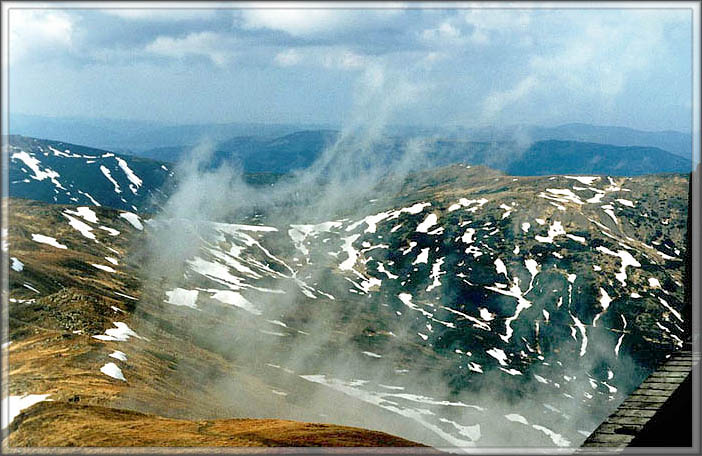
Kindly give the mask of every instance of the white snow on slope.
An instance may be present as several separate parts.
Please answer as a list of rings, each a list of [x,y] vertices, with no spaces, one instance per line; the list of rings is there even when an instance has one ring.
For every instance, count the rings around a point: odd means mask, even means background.
[[[563,176],[564,178],[576,180],[581,183],[587,185],[592,185],[595,181],[600,179],[600,177],[598,176]]]
[[[359,256],[359,252],[353,247],[353,243],[360,237],[360,234],[356,234],[340,239],[344,242],[342,246],[342,251],[345,251],[347,254],[347,259],[339,265],[339,269],[344,270],[352,270]]]
[[[31,169],[34,174],[32,178],[36,180],[41,181],[48,178],[58,188],[66,190],[56,178],[60,177],[59,173],[47,167],[43,170],[39,167],[40,161],[26,152],[22,151],[11,154],[11,159],[18,159],[25,163],[25,165]]]
[[[126,220],[135,228],[139,230],[143,230],[143,225],[140,220],[139,216],[137,214],[130,212],[122,212],[121,214],[120,212],[120,217],[125,219]]]
[[[98,223],[99,221],[95,212],[86,206],[82,206],[73,210],[67,209],[63,212],[78,216],[89,222],[94,223]]]
[[[604,288],[600,288],[600,297],[599,301],[602,311],[596,315],[593,319],[593,324],[592,322],[593,327],[597,327],[597,322],[602,315],[606,312],[612,300]]]
[[[462,403],[454,403],[446,401],[434,401],[427,397],[398,393],[375,392],[360,388],[367,381],[345,381],[333,378],[328,378],[324,375],[301,375],[300,377],[308,381],[324,385],[330,388],[367,403],[372,404],[415,421],[424,427],[432,431],[451,445],[462,448],[475,446],[475,442],[470,438],[479,436],[479,427],[472,426],[465,430],[463,425],[454,426],[463,438],[456,437],[439,426],[430,421],[434,413],[425,409],[398,405],[398,403],[388,399],[398,397],[422,404],[458,406],[468,407]],[[444,418],[442,422],[453,423]]]
[[[622,285],[626,286],[626,281],[627,277],[626,270],[627,266],[641,267],[641,265],[628,251],[624,250],[619,250],[615,252],[603,246],[598,246],[596,250],[611,256],[618,256],[621,260],[621,267],[619,273],[615,274],[615,278],[622,283]]]
[[[99,369],[100,371],[106,375],[121,381],[127,381],[123,374],[120,368],[116,364],[109,362]]]
[[[36,242],[47,244],[60,249],[67,249],[67,246],[60,243],[53,237],[37,234],[32,234],[32,240]]]
[[[318,224],[297,225],[295,224],[290,225],[290,229],[288,230],[288,234],[291,238],[296,248],[302,252],[305,256],[309,254],[309,250],[305,247],[304,242],[307,237],[314,237],[323,232],[329,232],[334,228],[338,228],[342,225],[341,222],[334,221],[332,222],[325,222]]]
[[[474,236],[476,232],[476,230],[472,228],[467,228],[465,232],[461,238],[461,241],[467,244],[469,244],[473,243],[475,239]]]
[[[17,272],[21,272],[22,271],[24,267],[24,263],[15,257],[11,257],[11,269]]]
[[[469,212],[475,212],[485,204],[489,201],[484,198],[474,200],[470,200],[465,198],[460,198],[458,204],[454,204],[449,207],[448,210],[450,213],[461,208],[459,207],[469,208],[466,210]],[[478,204],[476,206],[468,207],[474,204]]]
[[[441,257],[433,264],[430,278],[433,280],[433,283],[429,285],[426,289],[427,292],[431,291],[435,288],[441,285],[440,276],[446,274],[446,271],[441,271],[441,266],[443,265],[445,257]]]
[[[423,248],[425,249],[421,249],[420,253],[416,258],[412,264],[413,265],[419,264],[422,263],[428,263],[428,258],[429,248]]]
[[[585,355],[588,341],[585,325],[576,317],[572,313],[570,315],[580,333],[582,338],[581,347],[579,355],[581,357]]]
[[[121,189],[119,185],[115,179],[113,178],[109,169],[103,165],[100,165],[100,169],[103,174],[114,186],[114,191],[117,193],[121,193]]]
[[[127,357],[126,354],[118,350],[116,350],[109,354],[108,356],[119,360],[125,362],[127,361]]]
[[[104,226],[100,225],[99,228],[105,231],[110,235],[112,236],[116,236],[120,234],[120,231],[117,230],[109,227]]]
[[[118,163],[119,166],[125,174],[130,182],[129,187],[133,194],[136,194],[139,188],[142,184],[142,181],[129,167],[125,160],[119,157],[115,157],[115,159]]]
[[[3,430],[10,425],[16,416],[26,409],[37,403],[44,401],[51,401],[51,399],[47,399],[51,394],[28,394],[20,396],[12,395],[2,399],[2,428]]]
[[[126,323],[120,322],[112,322],[115,328],[111,328],[107,329],[103,335],[95,335],[91,337],[105,341],[127,341],[131,337],[135,337],[141,339],[143,338],[137,334],[137,333],[130,329]]]
[[[199,294],[197,290],[189,290],[180,288],[176,288],[165,292],[168,299],[165,301],[172,305],[189,307],[197,310],[196,302]]]
[[[95,236],[92,232],[93,228],[87,224],[80,220],[66,213],[62,214],[69,220],[69,225],[73,228],[81,233],[85,237],[92,240],[96,240]]]
[[[565,235],[566,233],[560,221],[554,221],[549,227],[548,234],[544,237],[545,236],[536,235],[535,238],[537,241],[545,243],[552,243],[555,237],[559,235]]]
[[[117,271],[111,267],[106,265],[96,264],[91,263],[92,266],[96,268],[104,271],[107,272],[115,273]]]
[[[261,315],[262,311],[256,306],[245,298],[238,292],[226,290],[207,290],[211,292],[214,292],[211,297],[221,302],[235,306],[255,315]]]
[[[418,225],[416,229],[417,232],[426,233],[428,232],[429,228],[437,224],[438,217],[433,213],[427,215],[423,222]]]
[[[507,366],[507,358],[508,360],[506,353],[501,349],[494,347],[490,349],[485,352],[494,358],[503,366]]]

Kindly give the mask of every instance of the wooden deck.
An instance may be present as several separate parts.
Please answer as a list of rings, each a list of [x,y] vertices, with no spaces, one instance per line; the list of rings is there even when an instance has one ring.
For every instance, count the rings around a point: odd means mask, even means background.
[[[629,446],[644,428],[663,407],[691,374],[693,367],[698,368],[700,354],[693,354],[690,346],[686,344],[685,348],[675,353],[645,380],[628,398],[623,401],[616,411],[595,430],[586,440],[578,452],[586,452],[599,450],[614,450]],[[686,424],[681,422],[681,427]],[[687,423],[690,427],[693,423]]]

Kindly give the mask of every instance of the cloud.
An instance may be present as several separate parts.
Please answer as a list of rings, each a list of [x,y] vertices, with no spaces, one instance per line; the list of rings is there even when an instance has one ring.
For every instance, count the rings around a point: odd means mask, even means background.
[[[166,22],[174,22],[198,20],[206,20],[215,17],[216,10],[212,9],[181,9],[159,8],[148,9],[140,8],[130,9],[132,8],[116,8],[112,9],[100,9],[105,14],[128,20],[141,21]]]
[[[487,35],[481,30],[476,28],[471,33],[466,33],[460,27],[455,24],[455,21],[445,21],[434,28],[430,28],[423,30],[420,36],[423,41],[429,43],[441,46],[463,46],[469,44],[485,44],[489,41]]]
[[[318,46],[314,47],[292,48],[279,52],[274,58],[275,63],[282,67],[288,67],[300,65],[340,70],[355,70],[364,68],[376,59],[370,56],[359,54],[350,49],[339,46]]]
[[[523,98],[533,90],[540,82],[535,75],[530,75],[522,80],[513,88],[501,91],[496,91],[488,95],[484,101],[483,115],[485,119],[489,121],[494,119],[506,106]]]
[[[334,30],[339,24],[343,23],[343,17],[337,11],[329,10],[287,9],[254,9],[242,11],[242,15],[245,28],[256,29],[265,28],[282,31],[294,36],[304,36],[324,32],[328,32]]]
[[[320,35],[345,34],[349,32],[379,28],[402,13],[402,9],[375,10],[371,9],[359,10],[343,10],[331,8],[324,9],[310,8],[308,4],[303,8],[296,8],[294,3],[279,5],[272,3],[270,7],[257,9],[249,9],[241,11],[242,26],[246,29],[267,29],[284,32],[294,37],[307,38]]]
[[[667,59],[665,28],[681,20],[683,16],[659,11],[641,11],[623,10],[614,12],[566,12],[551,18],[569,24],[569,29],[549,45],[543,45],[530,54],[526,54],[527,75],[522,77],[510,88],[499,88],[488,94],[483,101],[483,113],[488,119],[493,119],[511,105],[519,103],[525,104],[538,99],[553,113],[566,110],[562,103],[597,106],[601,109],[611,109],[616,103],[616,99],[625,89],[632,78],[639,77],[654,66],[658,59]],[[517,16],[496,18],[492,17],[482,25],[487,29],[507,28],[511,26],[519,28],[530,24],[531,20]],[[543,28],[553,32],[552,24],[542,23]],[[547,98],[550,103],[543,103]]]
[[[188,57],[204,57],[208,59],[216,65],[221,66],[225,65],[231,61],[235,54],[233,50],[235,43],[232,37],[214,32],[200,32],[196,33],[191,33],[183,37],[159,36],[152,42],[146,46],[145,51],[157,55],[173,58],[182,59]]]
[[[519,32],[526,32],[531,22],[532,10],[504,9],[497,9],[483,8],[481,9],[470,9],[462,14],[463,21],[476,29],[482,30],[485,34],[492,33],[500,33],[505,34]]]
[[[419,35],[424,42],[440,45],[450,45],[457,46],[494,44],[495,38],[500,37],[504,41],[518,44],[528,42],[527,37],[531,20],[531,12],[527,10],[510,10],[483,8],[474,8],[466,11],[462,10],[444,20],[435,27],[427,28]]]
[[[44,10],[10,9],[9,14],[9,50],[10,62],[14,63],[37,54],[45,55],[61,50],[71,49],[74,32],[74,23],[70,15],[58,10]]]

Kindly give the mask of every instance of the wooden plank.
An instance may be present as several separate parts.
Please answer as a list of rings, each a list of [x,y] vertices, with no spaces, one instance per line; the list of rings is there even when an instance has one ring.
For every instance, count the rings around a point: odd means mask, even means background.
[[[619,410],[612,415],[612,417],[642,417],[649,418],[653,416],[656,412],[652,410],[648,410],[622,409],[624,410]]]
[[[690,372],[678,371],[657,371],[647,378],[680,378],[679,382],[680,381],[690,375]]]
[[[642,384],[640,388],[652,389],[656,389],[669,391],[673,391],[678,388],[679,384],[678,382],[655,382],[647,380]]]
[[[662,366],[663,367],[675,367],[684,368],[688,370],[692,369],[693,365],[691,362],[675,361],[671,361]]]
[[[668,395],[660,396],[659,394],[658,396],[641,394],[641,392],[636,392],[627,398],[627,401],[631,400],[632,401],[650,402],[663,403],[667,401],[669,397]]]
[[[631,395],[634,396],[644,395],[647,396],[655,396],[670,397],[673,391],[669,390],[665,390],[648,388],[639,388]]]
[[[687,367],[674,365],[664,365],[658,370],[664,372],[683,372],[688,373],[691,371],[691,367]]]
[[[632,401],[628,401],[621,404],[620,408],[623,409],[651,410],[659,410],[663,403],[650,402]]]
[[[607,453],[611,453],[616,454],[621,452],[624,447],[620,443],[604,442],[585,442],[581,448],[576,451],[577,454],[581,452],[585,453],[606,451]]]
[[[625,446],[635,437],[631,435],[619,434],[606,434],[594,433],[588,440],[589,442],[608,443],[616,443]]]
[[[608,418],[605,424],[609,423],[623,425],[634,425],[638,426],[639,425],[644,426],[650,419],[650,417],[623,416],[616,416]]]
[[[599,426],[595,432],[598,434],[620,434],[634,436],[643,428],[643,424],[637,424],[619,423],[611,422],[609,419],[608,421]]]

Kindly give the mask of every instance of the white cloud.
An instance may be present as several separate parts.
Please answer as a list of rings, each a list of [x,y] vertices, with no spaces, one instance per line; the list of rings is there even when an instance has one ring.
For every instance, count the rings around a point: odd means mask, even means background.
[[[274,59],[275,63],[279,65],[284,67],[293,66],[298,64],[302,61],[302,57],[300,54],[300,52],[295,49],[290,49],[277,53]]]
[[[9,12],[9,53],[11,62],[17,62],[35,53],[53,52],[62,49],[67,49],[71,47],[74,30],[74,23],[69,15],[59,10],[36,10],[12,9]]]
[[[181,9],[159,8],[146,9],[142,8],[130,9],[132,8],[116,8],[114,9],[102,9],[101,11],[108,15],[114,16],[129,20],[142,21],[167,22],[172,21],[204,20],[213,18],[216,11],[213,9]]]
[[[278,53],[274,58],[275,63],[280,66],[287,67],[300,65],[309,66],[320,67],[328,69],[347,70],[355,70],[364,68],[374,61],[374,57],[359,54],[345,47],[333,46],[318,46],[316,47],[292,48]]]
[[[505,107],[527,96],[540,82],[535,75],[531,75],[521,80],[514,88],[502,91],[496,91],[488,95],[484,101],[483,110],[484,120],[492,120],[503,111]]]
[[[200,32],[196,33],[191,33],[181,38],[166,36],[159,36],[152,42],[146,46],[145,51],[162,56],[180,59],[191,56],[200,56],[208,58],[215,64],[220,66],[225,65],[233,58],[234,54],[233,48],[235,43],[232,37],[212,32]]]
[[[552,100],[544,107],[554,113],[566,108],[565,104],[591,104],[608,109],[615,106],[617,98],[625,89],[629,80],[646,72],[660,59],[667,59],[666,40],[664,33],[666,25],[678,22],[685,17],[673,14],[665,14],[661,11],[646,11],[624,10],[618,13],[578,12],[565,13],[558,18],[569,25],[570,30],[557,36],[550,47],[542,47],[528,58],[527,75],[517,80],[513,87],[497,89],[486,96],[483,103],[483,115],[489,119],[493,119],[512,104],[528,103],[538,98]],[[485,27],[512,26],[520,27],[531,22],[526,18],[512,17],[504,22],[493,17]]]
[[[475,8],[464,11],[460,11],[453,16],[444,20],[437,27],[425,29],[420,36],[424,41],[441,45],[453,45],[457,46],[474,45],[484,45],[491,44],[494,38],[499,36],[512,43],[523,44],[528,40],[528,27],[531,22],[531,12],[527,10],[507,10],[483,8]]]
[[[463,20],[474,27],[482,30],[488,32],[511,33],[519,31],[525,31],[531,22],[532,10],[504,9],[496,9],[483,8],[479,9],[471,9],[463,13]]]
[[[463,46],[469,44],[486,44],[488,41],[488,37],[482,29],[475,28],[469,33],[465,33],[458,24],[453,21],[448,20],[443,22],[436,27],[423,30],[420,36],[425,42],[435,44],[441,46]]]
[[[294,36],[302,36],[331,31],[338,27],[343,21],[343,17],[338,11],[328,10],[293,9],[252,9],[242,11],[242,16],[244,20],[244,25],[246,28],[255,29],[265,28],[282,31]]]
[[[360,10],[343,10],[331,8],[323,9],[310,8],[308,3],[305,8],[298,8],[293,3],[280,6],[274,4],[267,8],[241,10],[242,26],[249,29],[268,29],[280,31],[296,37],[308,37],[316,35],[332,34],[364,30],[381,27],[393,18],[398,16],[402,11],[401,9],[377,10],[370,9]]]

